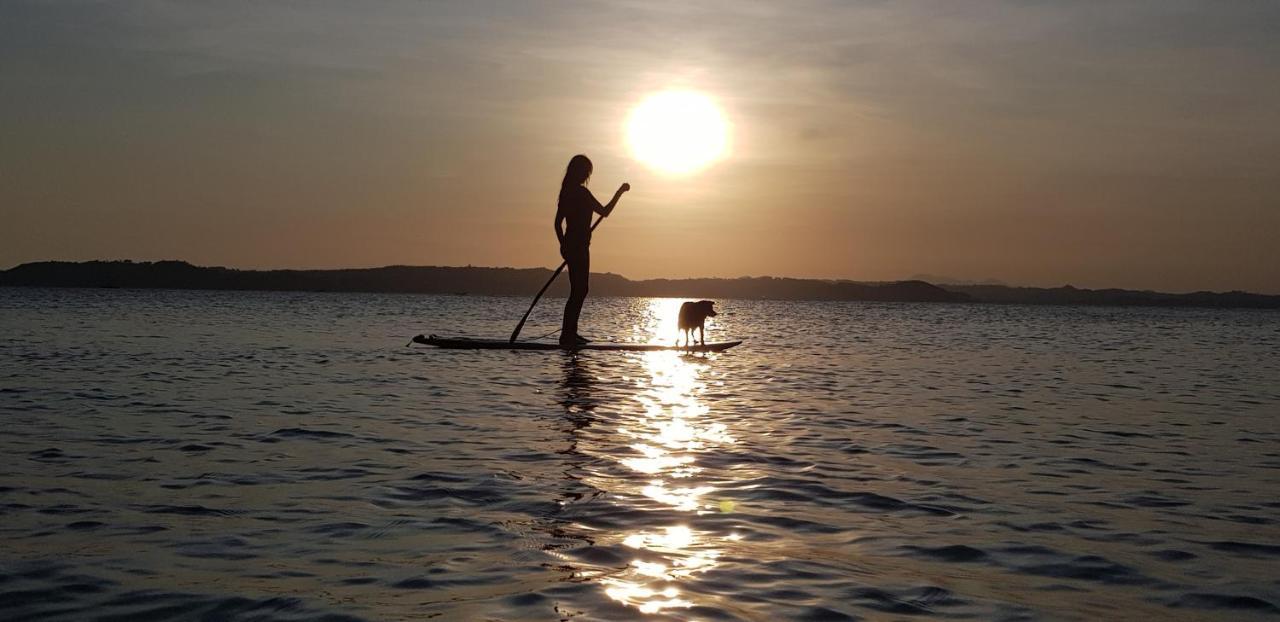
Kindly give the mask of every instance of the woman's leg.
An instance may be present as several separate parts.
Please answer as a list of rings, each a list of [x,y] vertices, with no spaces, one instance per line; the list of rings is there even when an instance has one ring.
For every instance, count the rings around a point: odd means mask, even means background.
[[[566,302],[560,339],[563,344],[571,341],[578,335],[578,323],[582,307],[588,292],[589,268],[589,252],[584,248],[581,252],[575,252],[566,257],[568,267],[571,291]]]

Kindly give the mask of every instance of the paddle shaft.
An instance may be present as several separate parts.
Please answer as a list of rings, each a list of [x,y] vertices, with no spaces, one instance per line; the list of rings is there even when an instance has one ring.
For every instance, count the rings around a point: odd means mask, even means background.
[[[530,314],[542,296],[567,266],[567,261],[563,261],[560,265],[554,272],[551,277],[535,296],[530,306],[514,329],[509,339],[509,343],[514,343],[517,339]],[[604,219],[605,215],[600,215],[590,228],[590,233],[594,231]]]

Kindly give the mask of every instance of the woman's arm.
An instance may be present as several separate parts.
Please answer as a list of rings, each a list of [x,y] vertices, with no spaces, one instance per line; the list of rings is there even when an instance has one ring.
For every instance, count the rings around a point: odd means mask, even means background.
[[[558,207],[554,223],[555,232],[560,245],[564,245],[565,233],[563,228],[566,217],[562,209]]]
[[[605,217],[609,216],[624,193],[629,191],[630,187],[628,183],[623,183],[615,193],[615,194],[607,205],[601,206],[600,204],[589,191],[584,188],[586,191],[586,196],[590,198],[590,204],[593,211]]]

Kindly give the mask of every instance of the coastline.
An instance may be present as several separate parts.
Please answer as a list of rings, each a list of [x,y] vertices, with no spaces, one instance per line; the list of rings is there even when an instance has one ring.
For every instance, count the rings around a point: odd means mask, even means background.
[[[376,268],[318,270],[247,270],[197,266],[181,261],[140,262],[126,261],[50,262],[30,262],[0,272],[0,286],[138,289],[177,289],[227,291],[278,291],[503,296],[529,296],[553,272],[546,268],[513,268],[426,266],[391,266]],[[762,277],[632,280],[613,273],[592,273],[592,295],[603,297],[674,297],[747,300],[966,303],[1023,305],[1280,309],[1280,296],[1237,291],[1217,292],[1166,293],[1146,290],[1023,287],[1000,285],[962,285],[934,284],[919,280],[883,282]],[[551,297],[567,296],[568,279],[559,279],[546,294]]]

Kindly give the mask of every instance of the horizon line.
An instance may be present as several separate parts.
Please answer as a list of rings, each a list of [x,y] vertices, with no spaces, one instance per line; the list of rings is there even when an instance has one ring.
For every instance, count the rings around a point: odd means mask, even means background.
[[[916,277],[884,280],[863,280],[845,277],[790,276],[772,275],[708,276],[633,278],[617,272],[596,272],[591,274],[615,276],[633,282],[656,281],[764,279],[762,278],[842,282],[861,284],[885,284],[917,281],[936,286],[975,287],[1001,287],[1015,289],[1072,289],[1090,291],[1106,291],[1110,290],[1146,293],[1179,295],[1208,293],[1213,294],[1247,294],[1267,296],[1280,296],[1280,292],[1266,292],[1235,289],[1231,290],[1200,289],[1181,291],[1165,291],[1147,288],[1131,288],[1119,286],[1095,287],[1080,287],[1068,282],[1058,285],[1035,285],[1013,284],[995,279],[976,280],[962,279],[957,281],[941,280],[936,281]],[[541,266],[525,267],[477,265],[431,265],[395,264],[337,267],[279,267],[275,268],[253,267],[248,268],[219,265],[202,265],[183,259],[139,260],[133,259],[92,259],[80,260],[46,259],[22,262],[0,271],[7,272],[28,264],[53,263],[77,264],[90,263],[133,263],[138,264],[181,263],[197,268],[206,268],[256,272],[289,271],[303,272],[311,271],[372,270],[391,268],[429,268],[539,270],[554,271],[553,267]],[[941,276],[922,274],[918,276]]]

